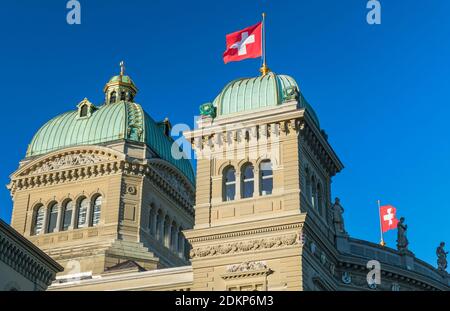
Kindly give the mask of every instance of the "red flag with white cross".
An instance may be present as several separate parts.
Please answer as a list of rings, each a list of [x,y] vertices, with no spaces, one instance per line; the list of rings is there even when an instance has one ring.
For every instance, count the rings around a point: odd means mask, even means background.
[[[380,219],[382,230],[383,233],[393,229],[397,229],[398,220],[396,217],[396,208],[390,205],[385,205],[387,206],[381,206],[380,209]]]
[[[262,56],[262,22],[258,23],[258,24],[251,26],[239,31],[226,35],[226,50],[223,55],[223,57],[225,64],[229,62],[235,61],[239,61],[250,58],[257,58]]]

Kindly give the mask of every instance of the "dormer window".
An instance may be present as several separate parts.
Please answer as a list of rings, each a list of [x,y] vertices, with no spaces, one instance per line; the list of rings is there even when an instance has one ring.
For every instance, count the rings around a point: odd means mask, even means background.
[[[109,103],[112,104],[116,102],[117,95],[116,91],[113,91],[110,96],[110,100]]]
[[[93,112],[96,108],[86,97],[83,101],[82,101],[77,105],[78,111],[77,119],[84,119],[90,117]]]
[[[85,104],[81,106],[80,111],[80,117],[87,117],[88,115],[88,105]]]

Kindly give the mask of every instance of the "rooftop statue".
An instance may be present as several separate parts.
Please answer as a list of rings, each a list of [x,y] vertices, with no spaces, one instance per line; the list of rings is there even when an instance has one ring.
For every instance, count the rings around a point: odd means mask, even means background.
[[[334,203],[332,208],[333,214],[333,220],[337,234],[346,234],[345,228],[344,225],[344,217],[343,219],[344,208],[341,206],[339,198],[335,198],[335,203]]]
[[[406,234],[407,229],[407,225],[405,223],[405,218],[401,216],[400,220],[397,225],[397,249],[400,251],[407,251],[408,249],[408,245],[409,243]]]
[[[438,258],[437,260],[438,270],[441,271],[446,271],[447,265],[447,254],[449,253],[444,250],[445,244],[444,242],[441,242],[439,246],[436,250],[436,254]]]

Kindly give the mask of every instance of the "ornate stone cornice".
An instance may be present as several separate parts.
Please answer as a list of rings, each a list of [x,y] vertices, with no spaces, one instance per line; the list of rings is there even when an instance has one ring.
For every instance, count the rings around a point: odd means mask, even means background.
[[[166,193],[171,198],[182,205],[192,216],[194,213],[193,207],[194,201],[194,189],[192,185],[180,176],[180,174],[162,161],[150,161],[147,163],[137,163],[127,160],[124,155],[103,147],[90,147],[85,148],[72,148],[62,151],[56,152],[27,164],[16,172],[11,177],[11,182],[8,186],[13,196],[17,191],[57,185],[66,183],[83,181],[84,180],[116,174],[123,174],[131,176],[147,177],[158,187]]]
[[[57,271],[53,271],[43,263],[28,252],[18,244],[0,231],[0,260],[21,274],[26,278],[34,281],[40,284],[44,284],[45,287],[50,285]]]
[[[226,280],[233,279],[252,277],[259,276],[266,276],[270,274],[272,270],[268,268],[265,262],[259,261],[257,262],[244,262],[240,264],[232,265],[228,266],[225,274],[221,275],[222,278]]]
[[[259,234],[282,231],[293,229],[303,229],[303,223],[296,223],[294,224],[282,225],[278,226],[266,227],[232,232],[214,234],[196,237],[188,238],[189,242],[192,243],[205,242],[213,240],[225,239],[229,238],[242,237]]]
[[[342,170],[343,166],[325,140],[322,133],[318,133],[317,129],[310,126],[305,122],[301,124],[300,138],[305,142],[304,147],[314,156],[332,177]]]

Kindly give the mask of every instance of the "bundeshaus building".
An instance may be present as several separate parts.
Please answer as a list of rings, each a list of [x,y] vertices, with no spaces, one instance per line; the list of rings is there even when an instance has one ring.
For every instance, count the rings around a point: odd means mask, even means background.
[[[444,250],[438,269],[417,258],[405,244],[395,249],[350,237],[345,228],[343,210],[340,200],[331,198],[331,180],[344,166],[330,144],[317,116],[292,77],[271,72],[266,67],[260,76],[235,80],[227,84],[214,100],[200,107],[201,115],[194,130],[183,133],[197,157],[196,174],[189,159],[175,155],[178,148],[170,134],[171,124],[168,119],[160,121],[154,119],[137,103],[138,89],[122,66],[120,74],[111,78],[104,88],[104,103],[95,104],[86,99],[73,106],[73,110],[53,117],[36,132],[8,187],[13,199],[12,227],[64,268],[48,289],[54,291],[85,290],[132,290],[323,291],[346,290],[383,291],[445,291],[450,289]],[[379,268],[380,282],[368,280],[369,261]]]

